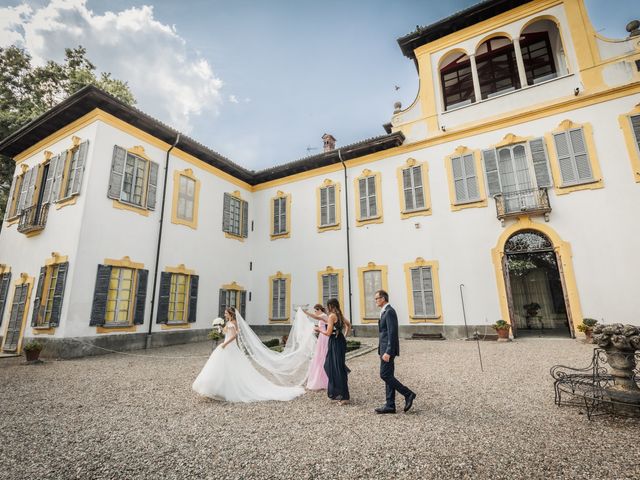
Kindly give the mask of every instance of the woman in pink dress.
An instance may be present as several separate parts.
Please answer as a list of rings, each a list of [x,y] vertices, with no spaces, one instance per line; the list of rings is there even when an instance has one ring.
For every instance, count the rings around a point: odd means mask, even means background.
[[[317,390],[326,389],[328,384],[328,378],[324,369],[325,360],[327,353],[329,336],[319,334],[314,355],[310,363],[306,387],[310,390]],[[327,317],[324,306],[317,304],[314,307],[314,312],[305,312],[308,316],[318,321],[319,330],[326,331],[327,323],[326,324]]]

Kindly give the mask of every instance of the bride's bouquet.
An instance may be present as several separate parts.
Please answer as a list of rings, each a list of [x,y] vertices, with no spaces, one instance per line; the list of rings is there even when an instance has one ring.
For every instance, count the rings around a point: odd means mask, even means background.
[[[219,340],[222,336],[222,330],[225,323],[224,319],[217,317],[212,322],[212,330],[209,334],[209,339],[215,340]]]

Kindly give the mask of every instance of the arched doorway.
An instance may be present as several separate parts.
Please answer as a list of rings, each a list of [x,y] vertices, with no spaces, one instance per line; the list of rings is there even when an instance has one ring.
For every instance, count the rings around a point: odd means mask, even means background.
[[[526,229],[514,232],[504,243],[503,270],[511,324],[514,337],[527,334],[573,336],[567,293],[563,278],[562,266],[551,240],[540,231]]]

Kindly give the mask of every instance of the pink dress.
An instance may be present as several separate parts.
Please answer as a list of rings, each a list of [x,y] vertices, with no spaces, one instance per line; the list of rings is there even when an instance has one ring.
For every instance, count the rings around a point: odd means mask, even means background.
[[[320,333],[317,340],[315,353],[311,361],[309,368],[307,383],[306,387],[310,390],[315,390],[326,389],[328,384],[328,378],[325,372],[324,367],[325,359],[327,354],[329,337]],[[327,323],[320,319],[318,325],[322,331],[326,331]],[[325,314],[321,315],[326,319],[327,318]]]

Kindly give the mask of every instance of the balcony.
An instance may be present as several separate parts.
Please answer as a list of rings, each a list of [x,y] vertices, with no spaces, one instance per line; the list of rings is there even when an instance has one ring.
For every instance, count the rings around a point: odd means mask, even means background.
[[[548,221],[551,210],[548,193],[546,188],[537,188],[504,193],[495,195],[497,217],[501,222],[503,226],[506,218],[516,217],[524,215],[543,215],[545,220]]]
[[[48,203],[43,205],[34,205],[23,210],[19,218],[18,228],[18,232],[26,234],[42,230],[45,226],[49,207]]]

